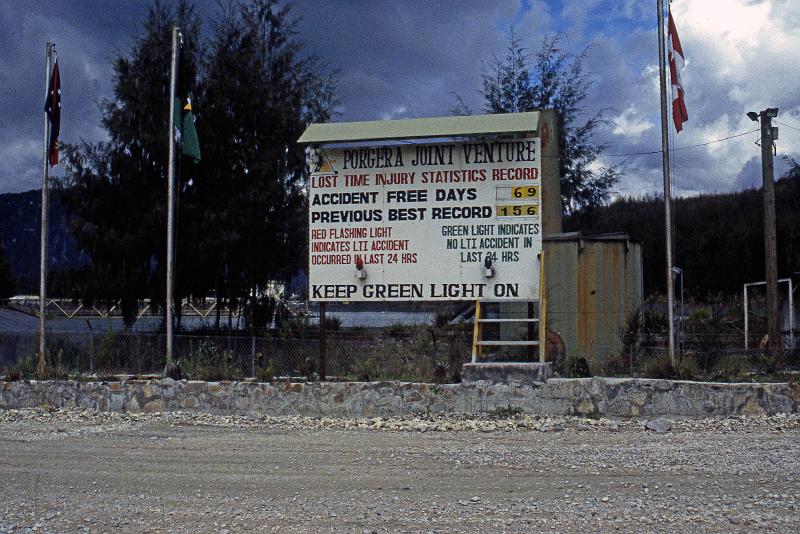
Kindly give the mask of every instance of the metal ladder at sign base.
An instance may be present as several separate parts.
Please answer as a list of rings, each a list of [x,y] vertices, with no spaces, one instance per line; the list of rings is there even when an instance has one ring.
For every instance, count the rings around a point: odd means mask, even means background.
[[[529,306],[528,317],[524,318],[483,318],[481,302],[476,299],[471,361],[474,365],[483,355],[483,347],[500,346],[529,346],[538,348],[538,359],[540,363],[546,363],[546,328],[547,322],[546,317],[547,303],[545,287],[544,251],[539,253],[539,283],[540,287],[539,300],[535,301],[538,305],[538,317],[531,317],[531,306]],[[538,340],[529,339],[523,340],[486,340],[482,339],[483,330],[482,325],[489,323],[538,323]]]
[[[483,339],[483,325],[493,323],[527,323],[529,324],[540,323],[541,311],[541,301],[536,302],[539,306],[539,317],[509,318],[489,318],[483,317],[483,307],[479,299],[475,304],[475,312],[472,349],[472,363],[478,363],[483,355],[483,348],[497,346],[518,346],[539,347],[539,361],[544,362],[544,352],[541,348],[542,331],[539,327],[539,339],[534,340],[530,339],[518,340],[487,340]]]

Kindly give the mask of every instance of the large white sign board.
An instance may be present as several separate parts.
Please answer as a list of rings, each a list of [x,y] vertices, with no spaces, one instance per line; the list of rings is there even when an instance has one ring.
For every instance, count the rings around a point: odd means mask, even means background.
[[[319,149],[312,154],[309,199],[309,299],[315,301],[539,300],[539,256],[542,247],[540,142],[537,136],[505,140],[454,142],[435,144],[401,144]],[[358,267],[367,274],[358,274]]]

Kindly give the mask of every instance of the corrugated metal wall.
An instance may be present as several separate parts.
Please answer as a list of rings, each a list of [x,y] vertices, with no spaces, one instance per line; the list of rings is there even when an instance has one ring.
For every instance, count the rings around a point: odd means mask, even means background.
[[[544,245],[545,267],[545,286],[547,305],[547,329],[559,334],[564,343],[567,354],[579,354],[601,359],[608,353],[622,350],[622,332],[630,315],[640,309],[642,301],[642,259],[641,244],[631,241],[624,235],[582,237],[578,234],[562,234],[546,238]]]

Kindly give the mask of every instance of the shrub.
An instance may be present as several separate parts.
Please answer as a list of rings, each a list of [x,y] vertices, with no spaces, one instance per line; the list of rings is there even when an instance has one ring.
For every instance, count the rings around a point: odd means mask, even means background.
[[[109,329],[106,333],[99,337],[94,353],[94,365],[98,376],[109,376],[113,373],[114,362],[118,339],[117,334]]]
[[[313,382],[317,377],[317,361],[311,357],[307,357],[302,360],[301,365],[299,371],[301,376],[305,377],[308,382]]]
[[[385,328],[384,332],[386,336],[395,337],[402,337],[411,332],[413,327],[399,323],[394,323]]]
[[[742,354],[729,354],[719,358],[711,374],[714,379],[729,382],[739,382],[747,379],[750,363],[747,357]]]
[[[638,350],[642,342],[643,335],[645,334],[644,327],[644,314],[640,307],[629,312],[624,325],[621,329],[621,338],[623,346],[623,353],[628,355],[635,354]]]
[[[3,369],[3,381],[13,382],[18,381],[22,378],[21,377],[19,370],[14,366],[8,366]]]
[[[287,338],[304,339],[310,337],[311,333],[311,324],[308,316],[299,316],[297,317],[286,317],[279,322],[279,333],[280,337]],[[329,323],[326,317],[326,327]]]
[[[432,381],[437,384],[442,384],[447,383],[448,379],[449,370],[449,366],[443,362],[438,362],[435,366],[432,373]]]
[[[458,345],[455,334],[451,333],[448,337],[448,368],[450,372],[450,379],[452,383],[460,383],[462,380],[461,370],[467,350],[466,347]]]
[[[767,374],[774,374],[779,371],[777,367],[778,360],[776,355],[767,351],[763,351],[758,353],[757,357],[757,361],[758,367],[762,370]]]
[[[699,366],[695,358],[690,355],[684,355],[676,355],[675,364],[675,372],[678,379],[687,380],[691,380],[699,378],[701,374]]]
[[[340,318],[335,316],[326,316],[324,324],[326,331],[331,332],[340,331],[341,327],[341,323],[342,323]]]
[[[273,364],[272,360],[269,360],[266,365],[256,368],[256,377],[259,382],[271,382],[275,377],[276,372]]]
[[[354,367],[354,373],[358,381],[369,382],[379,374],[379,367],[376,361],[373,357],[368,357],[359,361]]]
[[[69,373],[62,364],[63,358],[63,349],[59,349],[56,353],[51,364],[45,368],[44,375],[39,377],[40,379],[59,380],[64,380],[69,378]]]
[[[599,374],[603,376],[628,376],[630,372],[630,356],[625,354],[624,352],[608,352],[602,360],[593,362],[593,367],[599,367]]]
[[[434,317],[433,322],[435,327],[441,329],[446,328],[449,324],[453,317],[452,313],[448,312],[437,312]]]
[[[182,366],[185,370],[187,375],[195,379],[212,381],[227,380],[238,380],[244,376],[244,372],[239,362],[235,361],[232,351],[220,351],[216,345],[209,340],[203,340],[193,354],[183,361]]]
[[[585,357],[578,355],[567,355],[556,359],[553,362],[554,369],[560,376],[574,378],[587,378],[592,376],[592,374],[587,361]]]
[[[700,374],[700,370],[696,361],[691,355],[683,354],[676,355],[675,360],[674,367],[669,355],[666,351],[657,353],[646,360],[643,369],[643,373],[646,378],[665,379],[680,379],[685,380],[698,378]]]
[[[371,355],[365,358],[361,355],[356,355],[356,360],[352,368],[352,372],[359,381],[371,381],[387,379],[406,381],[426,381],[431,379],[433,368],[430,357],[426,353],[415,350],[414,343],[403,340],[387,339],[382,339],[370,349]]]
[[[29,380],[35,378],[37,367],[37,357],[34,355],[29,355],[18,359],[15,363],[6,370],[6,380],[8,381]]]

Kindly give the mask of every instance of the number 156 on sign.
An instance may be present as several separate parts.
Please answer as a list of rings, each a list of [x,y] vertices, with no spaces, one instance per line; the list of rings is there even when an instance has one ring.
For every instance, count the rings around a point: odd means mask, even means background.
[[[513,205],[499,205],[496,207],[498,216],[503,217],[529,217],[538,215],[538,205],[534,204],[515,204]]]

